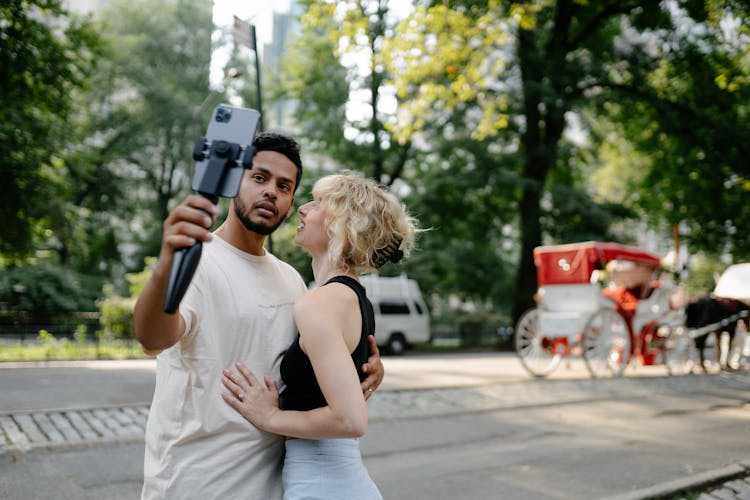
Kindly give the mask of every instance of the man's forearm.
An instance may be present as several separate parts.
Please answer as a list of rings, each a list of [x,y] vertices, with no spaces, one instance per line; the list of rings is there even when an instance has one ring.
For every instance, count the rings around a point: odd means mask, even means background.
[[[145,349],[151,351],[165,349],[175,344],[181,337],[184,327],[180,313],[168,314],[163,311],[163,305],[169,277],[169,266],[162,263],[157,263],[151,278],[136,302],[134,313],[134,324],[136,337]]]

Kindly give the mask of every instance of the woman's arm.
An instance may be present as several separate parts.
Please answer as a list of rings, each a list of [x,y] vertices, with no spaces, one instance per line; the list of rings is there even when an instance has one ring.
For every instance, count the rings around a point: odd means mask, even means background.
[[[266,376],[264,385],[260,383],[245,365],[238,363],[239,375],[225,369],[223,383],[233,394],[222,394],[223,399],[260,429],[285,436],[311,439],[353,437],[363,436],[367,426],[367,411],[358,376],[345,339],[347,315],[358,309],[352,295],[341,301],[342,292],[335,287],[325,287],[308,294],[295,305],[294,314],[301,337],[301,344],[310,359],[317,379],[328,406],[308,411],[283,411],[278,408],[278,392],[275,384]]]

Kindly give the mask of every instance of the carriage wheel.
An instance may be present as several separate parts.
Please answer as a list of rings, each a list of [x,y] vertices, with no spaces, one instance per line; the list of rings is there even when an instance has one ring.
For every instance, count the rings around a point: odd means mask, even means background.
[[[548,375],[557,368],[561,359],[561,354],[553,352],[550,346],[545,346],[543,340],[539,327],[539,313],[537,309],[530,309],[522,315],[517,324],[515,331],[515,348],[523,366],[530,374],[536,377],[544,377]]]
[[[627,323],[623,317],[616,311],[612,309],[600,309],[591,316],[584,329],[583,341],[584,361],[593,378],[618,377],[622,375],[629,362],[631,351],[631,340]]]
[[[664,359],[669,375],[675,376],[684,375],[691,373],[696,363],[698,356],[694,341],[685,327],[678,327],[676,328],[671,328],[669,335],[665,338],[663,349]]]

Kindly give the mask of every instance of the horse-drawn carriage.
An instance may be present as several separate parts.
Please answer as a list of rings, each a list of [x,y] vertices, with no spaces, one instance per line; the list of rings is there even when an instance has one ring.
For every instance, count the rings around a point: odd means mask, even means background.
[[[690,373],[694,363],[694,343],[689,331],[683,327],[682,313],[671,306],[670,300],[676,289],[673,285],[656,280],[661,269],[659,256],[639,248],[612,243],[586,242],[574,244],[536,247],[534,254],[539,289],[535,297],[538,305],[522,314],[515,329],[515,347],[524,367],[534,376],[543,377],[554,371],[564,356],[581,354],[592,377],[621,376],[631,359],[637,357],[642,365],[665,364],[670,374]]]

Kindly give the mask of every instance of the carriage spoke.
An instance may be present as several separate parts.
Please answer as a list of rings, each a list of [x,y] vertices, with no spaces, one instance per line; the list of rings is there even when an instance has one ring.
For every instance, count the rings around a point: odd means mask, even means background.
[[[617,377],[622,375],[630,359],[631,343],[629,331],[624,319],[620,314],[611,309],[601,309],[592,315],[585,327],[583,341],[584,357],[587,366],[593,378]]]
[[[558,367],[562,355],[554,351],[554,346],[545,340],[539,328],[539,312],[536,308],[525,312],[519,320],[515,330],[515,348],[521,362],[526,370],[535,377],[543,377],[548,375]]]

